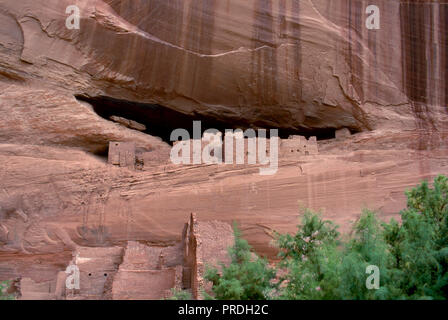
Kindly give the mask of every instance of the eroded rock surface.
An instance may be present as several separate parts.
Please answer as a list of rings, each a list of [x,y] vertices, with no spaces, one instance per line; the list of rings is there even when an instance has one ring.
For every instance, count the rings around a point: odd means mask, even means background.
[[[179,0],[125,1],[105,0],[77,2],[82,16],[79,30],[66,29],[66,7],[73,4],[69,1],[4,0],[0,6],[2,20],[0,74],[10,82],[54,86],[71,94],[102,95],[134,101],[157,103],[187,114],[200,114],[223,120],[249,124],[308,130],[346,127],[356,131],[396,126],[437,128],[446,121],[447,89],[447,4],[425,1],[376,0],[381,14],[380,30],[370,30],[365,27],[367,2],[339,0],[329,2],[325,0],[259,0],[237,1]]]
[[[157,292],[148,292],[138,285],[139,256],[131,254],[134,246],[167,247],[176,252],[183,237],[180,233],[191,212],[196,212],[199,220],[213,228],[213,219],[225,223],[238,222],[244,235],[259,253],[274,257],[276,252],[271,246],[272,231],[293,232],[300,218],[299,207],[303,205],[322,213],[348,231],[364,206],[378,211],[381,218],[395,217],[405,204],[404,190],[438,174],[448,174],[448,41],[447,37],[448,5],[440,2],[376,0],[381,14],[380,30],[368,30],[365,26],[367,1],[349,0],[153,0],[149,1],[77,0],[82,16],[80,30],[70,30],[65,27],[67,0],[1,0],[0,5],[0,248],[0,279],[20,279],[25,298],[58,299],[62,297],[61,275],[78,250],[118,250],[124,264],[109,261],[105,273],[101,260],[93,273],[93,290],[85,292],[83,298],[155,298],[165,294],[165,287],[177,282],[176,260],[167,265],[169,276]],[[233,127],[274,127],[291,133],[318,137],[318,154],[280,156],[278,173],[272,176],[260,176],[258,166],[230,165],[203,165],[177,166],[166,162],[170,149],[165,137],[149,134],[155,125],[175,128],[195,117]],[[110,141],[134,142],[143,170],[108,165],[106,157]],[[108,120],[111,115],[140,123],[141,132]],[[220,243],[220,233],[211,233],[208,241],[224,244],[219,252],[224,252],[230,238]],[[144,265],[147,273],[161,272],[156,265]],[[144,253],[146,263],[160,258]],[[191,277],[191,267],[185,267],[181,274]],[[136,281],[130,292],[122,283]],[[217,226],[224,235],[228,227]],[[89,281],[87,269],[81,273]]]

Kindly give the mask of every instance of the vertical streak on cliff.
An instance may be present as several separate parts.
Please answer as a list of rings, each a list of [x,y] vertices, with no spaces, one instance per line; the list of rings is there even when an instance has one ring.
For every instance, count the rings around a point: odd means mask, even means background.
[[[363,55],[369,54],[369,52],[365,52],[363,42],[363,30],[365,27],[363,17],[364,8],[362,0],[349,0],[345,1],[341,1],[338,5],[338,9],[346,13],[347,19],[344,20],[345,24],[345,37],[349,40],[344,43],[344,58],[348,66],[349,72],[348,76],[346,78],[348,93],[353,99],[350,102],[352,106],[352,111],[355,117],[362,126],[369,129],[368,122],[363,111],[355,100],[364,101],[366,96],[366,91],[368,87],[364,78],[368,71],[364,70]]]
[[[138,23],[139,28],[148,32],[168,42],[181,46],[183,26],[183,5],[182,0],[159,0],[155,1],[151,1],[148,7],[148,15]],[[162,87],[168,92],[175,91],[177,83],[172,80],[172,75],[181,73],[183,68],[181,56],[182,52],[179,51],[174,53],[175,57],[168,59],[157,59],[157,65],[152,67],[158,71],[153,74],[153,82],[162,82]],[[167,47],[161,47],[157,49],[157,54],[161,56],[165,55],[167,51]],[[160,24],[153,23],[156,19],[157,16],[166,17]]]
[[[149,46],[141,42],[138,36],[134,35],[129,37],[126,44],[120,39],[114,39],[107,46],[111,50],[101,50],[102,59],[110,60],[109,68],[124,74],[131,63],[137,63],[141,66],[135,77],[136,83],[146,79],[150,85],[157,84],[167,92],[171,92],[177,89],[177,83],[172,80],[172,74],[182,74],[182,61],[180,57],[184,54],[180,51],[170,51],[165,45],[155,44]],[[183,17],[183,0],[102,0],[114,10],[116,14],[129,23],[136,26],[141,30],[162,40],[180,46],[182,45]],[[108,29],[95,26],[94,32],[81,34],[85,42],[102,44],[107,38]],[[123,52],[123,59],[117,60],[115,56],[120,55],[119,51]],[[162,59],[169,53],[169,58]],[[88,18],[85,23],[89,22]]]
[[[293,89],[297,91],[296,92],[297,101],[301,102],[302,94],[302,84],[300,79],[301,65],[302,61],[301,52],[301,46],[300,41],[301,37],[300,22],[300,16],[301,10],[300,5],[300,1],[296,1],[292,0],[292,16],[298,16],[297,20],[291,25],[292,31],[291,31],[294,42],[296,44],[294,47],[294,78],[295,76],[299,87]]]
[[[288,94],[296,103],[300,103],[301,99],[301,94],[302,88],[300,80],[301,61],[300,32],[300,1],[290,0],[279,0],[279,23],[278,32],[281,43],[285,43],[285,39],[287,43],[292,45],[285,48],[286,51],[285,56],[286,62],[279,60],[279,63],[285,65],[287,73],[291,80],[287,81],[287,90]]]
[[[286,4],[286,0],[279,0],[278,7],[278,34],[279,42],[283,42],[286,37],[287,39],[287,25],[288,27],[286,16],[287,9]],[[280,65],[285,65],[287,70],[290,66],[290,62],[288,59],[288,51],[285,55],[287,59],[283,60],[280,59],[276,62]],[[286,84],[286,89],[289,95],[292,91],[294,88],[293,81],[287,81]],[[280,97],[278,103],[282,103],[283,101]],[[280,96],[281,98],[281,93]]]
[[[213,54],[213,39],[215,23],[215,5],[217,0],[191,0],[187,30],[187,37],[185,45],[186,49],[196,52],[206,54]],[[206,89],[213,86],[213,80],[211,76],[213,73],[213,58],[208,57],[199,63],[192,63],[187,72],[193,75],[193,80],[191,84],[191,92],[192,96],[198,96],[205,102],[213,103],[213,97],[208,97],[207,94],[213,90]],[[194,92],[200,88],[201,90],[201,94]]]
[[[366,88],[365,86],[366,95],[370,97],[373,96],[378,96],[378,83],[376,80],[378,74],[377,45],[380,41],[378,34],[379,30],[368,30],[364,25],[360,25],[360,31],[362,35],[362,30],[366,30],[364,31],[367,32],[367,40],[369,51],[367,54],[368,56],[368,63],[370,69],[368,73],[368,79],[364,79],[363,83],[367,83]],[[364,11],[367,5],[359,9],[360,18],[363,16]],[[380,15],[382,11],[383,13],[382,7],[380,7]],[[365,97],[361,96],[363,102]],[[373,95],[371,91],[374,91]]]
[[[181,46],[182,39],[183,25],[183,11],[184,6],[183,4],[183,0],[171,0],[170,3],[175,13],[173,16],[175,26],[174,31],[173,37],[171,41],[177,45]],[[177,75],[182,73],[183,69],[183,60],[178,57],[182,54],[179,51],[176,58],[172,59],[162,59],[167,61],[168,65],[167,66],[169,71],[166,73],[171,76],[166,76],[167,82],[166,88],[168,92],[174,92],[177,90],[178,82],[172,81],[172,76],[173,74]],[[167,9],[167,14],[169,17],[169,6]]]
[[[431,21],[425,21],[429,16],[428,11],[432,11],[432,5],[423,3],[400,2],[400,21],[402,37],[403,77],[404,91],[410,100],[415,118],[417,130],[422,130],[435,129],[428,105],[430,101],[427,89],[427,77],[431,75],[427,71],[427,64],[431,57],[427,57],[427,36],[425,33],[425,26]],[[421,145],[422,149],[425,146]]]
[[[279,0],[279,34],[281,39],[282,39],[286,36],[287,32],[286,10],[286,0]]]
[[[131,14],[127,14],[124,18],[137,26],[141,29],[163,40],[180,46],[181,44],[182,29],[183,23],[183,0],[148,0],[146,5],[140,4],[140,9],[133,9],[135,13],[144,9],[145,14],[138,17],[131,16]],[[120,0],[122,9],[122,10],[137,5],[134,1],[130,0],[129,3]],[[163,19],[157,20],[158,17],[163,17]]]
[[[350,84],[358,97],[363,101],[364,99],[363,81],[364,71],[361,56],[362,58],[363,53],[361,41],[362,41],[362,26],[363,9],[362,2],[355,0],[349,0],[347,7],[348,24],[347,28],[348,32],[348,61],[350,73],[350,77],[349,78]]]
[[[438,8],[437,4],[434,4],[433,8],[428,11],[429,28],[426,28],[426,36],[427,40],[426,47],[428,60],[427,67],[427,72],[428,76],[426,80],[427,84],[426,85],[428,89],[428,100],[430,104],[438,103],[437,99],[440,95],[437,83],[435,83],[438,74],[437,70],[438,66],[437,53],[437,37],[436,30],[439,26],[438,21],[436,14],[438,14]]]
[[[364,101],[364,97],[363,78],[364,74],[362,58],[363,52],[362,45],[363,35],[363,31],[364,27],[362,22],[363,14],[363,8],[362,1],[355,0],[354,5],[354,10],[352,10],[352,14],[354,14],[354,23],[351,27],[354,31],[356,36],[355,41],[355,51],[353,56],[350,57],[353,59],[352,83],[361,101]]]
[[[352,53],[352,27],[351,29],[352,21],[351,23],[352,17],[352,0],[348,0],[347,8],[346,9],[348,12],[348,23],[347,27],[348,33],[348,61],[350,73],[349,81],[349,88],[352,88],[353,91],[353,86],[350,86],[353,82],[353,75],[352,77],[353,72]],[[352,97],[353,96],[353,92],[351,92]]]
[[[270,47],[252,51],[252,61],[253,64],[251,77],[251,81],[255,88],[255,92],[259,99],[260,105],[272,105],[276,104],[277,90],[277,58],[275,52],[276,40],[274,36],[274,21],[272,4],[272,0],[256,0],[254,11],[253,33],[252,50],[264,46]]]
[[[440,4],[439,9],[439,14],[440,18],[439,19],[440,23],[439,30],[440,47],[441,57],[441,87],[444,91],[444,98],[441,98],[441,104],[445,107],[448,113],[448,4]]]
[[[433,44],[429,43],[425,31],[425,27],[429,25],[432,30],[431,20],[429,18],[433,8],[432,4],[428,3],[417,3],[402,1],[400,4],[400,20],[403,56],[403,80],[404,90],[410,101],[414,115],[418,134],[418,150],[425,150],[430,147],[431,131],[436,130],[427,104],[431,101],[427,86],[427,78],[431,76],[428,72],[428,61],[432,58],[427,56],[427,47]],[[419,157],[418,161],[419,169],[419,174],[423,178],[430,172],[430,168],[428,160],[422,152]]]

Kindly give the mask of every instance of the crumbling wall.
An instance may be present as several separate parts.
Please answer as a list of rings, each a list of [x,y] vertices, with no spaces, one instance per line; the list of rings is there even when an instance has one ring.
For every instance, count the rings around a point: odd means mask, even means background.
[[[258,151],[259,141],[260,139],[264,140],[266,148],[266,156],[269,156],[270,150],[270,143],[269,139],[258,138],[253,138],[249,139],[245,138],[243,139],[234,139],[232,143],[229,145],[226,144],[226,139],[224,139],[223,144],[223,162],[227,161],[226,160],[226,153],[231,163],[238,164],[255,164],[260,162]]]
[[[149,170],[155,166],[163,164],[169,164],[170,162],[170,155],[169,151],[164,150],[162,151],[140,152],[136,151],[136,163],[137,163],[136,167],[137,169],[145,171],[145,170]]]
[[[19,286],[21,293],[20,300],[53,300],[57,299],[56,294],[55,295],[57,285],[56,283],[56,279],[50,281],[40,282],[36,282],[30,278],[21,278]]]
[[[169,163],[170,155],[170,149],[154,150],[149,150],[145,148],[137,148],[134,142],[109,142],[108,163],[112,165],[116,165],[122,167],[126,167],[130,169],[147,170],[156,165],[166,164]]]
[[[79,268],[80,278],[80,289],[66,289],[66,298],[73,300],[102,300],[111,298],[110,293],[111,286],[118,268],[122,261],[124,252],[122,247],[77,247],[73,254],[74,257],[71,263]],[[62,283],[65,285],[65,281]]]
[[[197,274],[197,268],[198,270],[197,261],[197,233],[196,235],[197,224],[196,217],[194,213],[192,213],[189,220],[185,225],[183,237],[184,251],[183,276],[184,280],[183,281],[184,288],[187,289],[191,288],[193,297],[197,299],[197,294],[199,290],[199,286]]]
[[[131,169],[135,169],[136,155],[135,151],[136,147],[134,142],[110,142],[109,145],[108,163],[113,165],[117,165],[121,167],[127,167]]]
[[[222,163],[226,163],[226,153],[230,164],[259,164],[269,159],[271,152],[271,146],[270,139],[257,137],[251,138],[236,137],[232,135],[232,142],[227,141],[220,136],[217,138],[222,139],[221,149]],[[318,151],[317,139],[314,136],[307,139],[303,136],[293,135],[286,139],[279,139],[278,146],[279,148],[278,153],[279,159],[295,159],[300,156],[317,155]],[[210,141],[206,139],[201,139],[199,144],[201,148],[194,148],[195,140],[191,140],[174,142],[174,146],[180,143],[186,144],[190,148],[190,152],[187,158],[190,159],[190,163],[192,164],[195,156],[202,161],[202,155],[204,148],[210,144]],[[260,159],[260,147],[265,150],[265,159]],[[182,153],[178,156],[184,156]]]
[[[165,255],[167,252],[162,248],[152,247],[133,241],[129,241],[126,250],[123,261],[113,282],[112,295],[114,300],[125,300],[130,299],[149,300],[166,298],[170,296],[171,292],[171,288],[181,288],[182,278],[182,271],[179,266],[167,267],[167,261],[173,260],[175,251],[170,251],[170,256]],[[180,250],[177,254],[181,254]]]
[[[305,137],[296,135],[292,135],[287,139],[281,139],[280,144],[280,158],[286,159],[295,158],[299,155],[299,156],[312,155],[318,155],[318,150],[317,141],[316,137],[310,137],[308,141]]]
[[[248,138],[233,139],[233,143],[228,145],[227,148],[228,157],[230,161],[227,162],[230,164],[255,164],[260,162],[258,152],[259,138],[247,139]],[[190,147],[190,152],[187,158],[190,160],[190,164],[192,164],[196,156],[202,163],[203,159],[202,156],[205,149],[210,145],[211,141],[200,139],[200,148],[194,147],[195,143],[195,140],[191,140],[174,142],[174,146],[182,142]],[[210,157],[216,156],[223,164],[226,163],[226,141],[224,138],[221,142],[221,148],[219,146],[219,141],[216,148],[217,150],[221,149],[221,153],[214,154],[214,151],[208,150]],[[266,156],[268,157],[270,153],[270,143],[269,139],[264,139],[266,147]],[[179,153],[179,157],[183,157],[183,154]]]
[[[23,281],[27,294],[25,298],[31,298],[39,295],[45,299],[91,300],[124,300],[131,299],[135,300],[162,299],[171,296],[171,288],[182,289],[182,248],[181,244],[168,247],[153,247],[134,241],[129,241],[126,248],[120,247],[77,247],[73,254],[73,259],[70,264],[76,266],[79,270],[79,289],[66,289],[67,274],[62,270],[54,281],[38,285],[28,280]],[[49,292],[47,286],[51,288]],[[50,294],[42,294],[46,292]]]
[[[194,159],[199,159],[201,163],[203,158],[202,156],[204,151],[206,147],[210,145],[211,141],[210,141],[203,139],[198,140],[190,139],[191,140],[180,141],[176,141],[172,144],[175,146],[180,145],[178,144],[183,144],[189,148],[189,153],[186,157],[183,153],[183,148],[181,152],[180,151],[178,156],[182,158],[188,158],[191,165],[192,163],[193,165]],[[217,156],[219,159],[219,154],[214,155],[216,154],[211,153],[211,156]],[[197,146],[198,144],[199,148]]]
[[[221,263],[227,264],[231,262],[228,253],[228,248],[232,246],[234,242],[234,236],[232,228],[228,223],[217,221],[197,221],[196,216],[193,212],[184,230],[184,242],[185,246],[184,257],[184,274],[190,273],[190,280],[192,295],[194,299],[202,299],[202,290],[210,291],[210,284],[206,283],[204,276],[206,266],[219,268]]]
[[[55,277],[48,280],[37,282],[29,278],[23,278],[20,283],[22,299],[49,299],[92,300],[159,299],[168,298],[171,294],[171,288],[184,289],[191,292],[194,299],[202,299],[202,290],[211,293],[211,284],[204,280],[204,274],[207,266],[214,267],[220,269],[220,263],[229,264],[230,260],[227,249],[234,244],[233,230],[228,223],[217,221],[198,221],[195,214],[191,214],[189,221],[185,224],[181,243],[165,247],[148,245],[137,241],[128,241],[126,248],[118,246],[110,247],[89,247],[75,246],[72,255],[72,260],[56,273]],[[68,275],[72,280],[79,275],[79,288],[67,288],[66,283]]]

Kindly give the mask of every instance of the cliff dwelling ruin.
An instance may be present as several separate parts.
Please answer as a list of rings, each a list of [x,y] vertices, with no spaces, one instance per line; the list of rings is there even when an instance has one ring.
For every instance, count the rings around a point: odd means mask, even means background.
[[[113,141],[109,143],[108,160],[109,164],[132,169],[138,169],[143,170],[156,162],[169,164],[170,161],[168,153],[163,157],[158,159],[154,159],[154,153],[142,151],[136,151],[136,147],[135,143]],[[278,148],[279,160],[297,160],[304,156],[318,155],[318,146],[316,137],[307,138],[302,136],[294,135],[286,139],[279,139]],[[230,158],[233,156],[233,161],[227,162],[230,164],[255,164],[259,156],[258,152],[259,145],[259,138],[249,139],[246,138],[242,139],[235,138],[232,143],[233,145],[233,152],[231,149]],[[175,146],[179,144],[186,144],[190,152],[187,158],[189,159],[188,164],[193,164],[196,158],[201,159],[203,153],[206,147],[210,144],[209,138],[200,141],[197,149],[195,145],[195,140],[173,142]],[[218,148],[220,151],[219,155],[214,155],[212,150],[210,154],[211,157],[216,156],[221,158],[221,163],[225,164],[229,158],[226,158],[226,144],[220,132],[214,136],[215,142],[219,141],[220,147]],[[270,152],[270,146],[269,139],[264,139],[263,143],[266,147],[266,155],[269,156]],[[254,155],[250,150],[256,150]],[[252,145],[255,149],[248,148]],[[241,154],[244,156],[237,156]]]
[[[110,142],[109,147],[108,162],[113,165],[117,165],[121,167],[127,167],[131,169],[134,169],[136,161],[135,147],[135,143],[131,142]]]
[[[155,246],[135,241],[128,241],[125,246],[101,247],[87,247],[77,246],[72,255],[73,257],[68,266],[75,266],[79,271],[79,289],[69,289],[66,285],[67,277],[71,274],[62,269],[55,275],[53,280],[39,283],[29,278],[22,278],[18,284],[21,294],[21,299],[78,300],[129,300],[163,299],[171,296],[171,289],[187,290],[194,299],[202,299],[203,290],[210,292],[211,285],[204,280],[204,274],[206,265],[220,268],[219,263],[229,264],[228,248],[233,245],[234,239],[233,230],[228,223],[217,221],[198,221],[194,212],[183,229],[181,242],[171,246]]]

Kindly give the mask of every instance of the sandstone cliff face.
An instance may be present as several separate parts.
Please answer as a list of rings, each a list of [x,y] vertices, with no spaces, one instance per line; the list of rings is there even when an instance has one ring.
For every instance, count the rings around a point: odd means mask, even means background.
[[[2,28],[2,75],[13,81],[55,86],[70,94],[102,95],[135,101],[156,103],[189,114],[200,114],[227,121],[236,121],[254,125],[301,129],[338,128],[347,127],[354,131],[363,131],[382,127],[435,128],[446,122],[447,88],[447,9],[445,4],[424,1],[374,0],[380,11],[380,30],[366,29],[366,9],[370,2],[361,0],[278,0],[218,1],[214,0],[90,1],[77,1],[82,16],[80,30],[67,30],[65,9],[71,1],[21,1],[3,0],[1,4]]]
[[[448,174],[448,41],[447,37],[448,5],[436,1],[346,0],[77,0],[82,19],[79,30],[68,30],[65,25],[67,5],[75,4],[68,0],[0,0],[0,231],[0,279],[31,278],[25,285],[55,282],[59,271],[64,271],[76,247],[126,246],[127,241],[143,241],[160,245],[172,245],[182,240],[179,232],[192,211],[196,212],[199,220],[238,221],[247,239],[259,252],[274,257],[275,251],[269,244],[273,231],[293,231],[298,221],[298,202],[315,210],[323,208],[323,214],[348,230],[364,206],[379,210],[382,218],[394,216],[405,204],[403,190],[440,173]],[[319,155],[280,160],[279,172],[274,176],[260,177],[256,166],[201,166],[179,167],[160,161],[143,172],[109,166],[104,158],[109,141],[130,141],[157,160],[171,148],[161,139],[108,120],[110,115],[140,122],[150,130],[157,125],[175,128],[198,118],[230,127],[270,127],[322,137],[331,137],[336,129],[346,128],[357,135],[319,141]],[[367,7],[372,3],[380,8],[380,30],[366,29]]]

